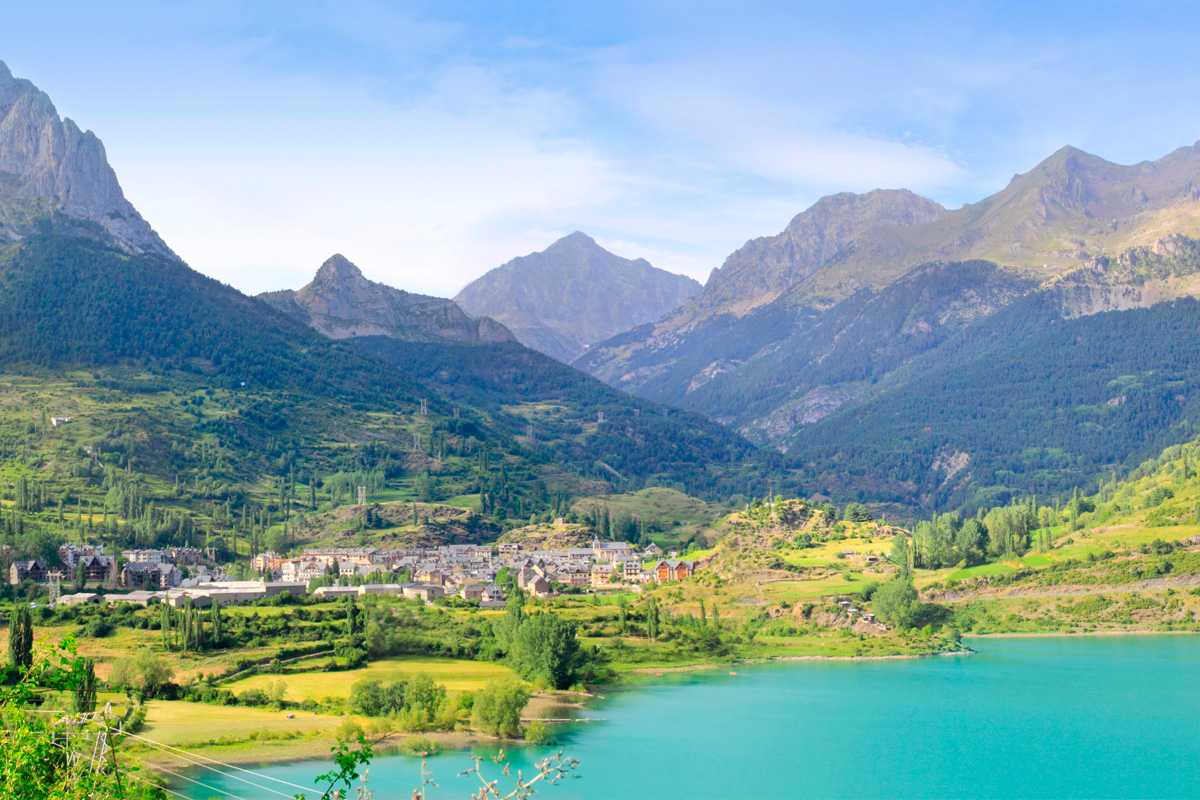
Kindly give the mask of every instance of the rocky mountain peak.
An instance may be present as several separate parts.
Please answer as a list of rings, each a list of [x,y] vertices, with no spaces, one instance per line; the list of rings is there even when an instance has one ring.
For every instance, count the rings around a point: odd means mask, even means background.
[[[341,254],[335,254],[323,263],[310,283],[296,291],[287,290],[262,294],[260,298],[333,338],[384,335],[411,341],[447,340],[473,342],[511,342],[515,337],[505,327],[486,317],[476,319],[469,316],[451,300],[411,293],[367,279],[358,267]]]
[[[0,174],[0,237],[18,239],[29,232],[29,217],[56,212],[100,225],[120,247],[132,253],[150,252],[177,258],[126,198],[109,163],[102,142],[90,131],[82,131],[73,121],[60,117],[49,97],[27,80],[15,78],[7,66],[0,61]]]
[[[819,271],[827,264],[853,249],[863,240],[878,237],[886,228],[918,226],[943,219],[949,212],[939,204],[905,189],[893,190],[878,189],[864,194],[846,192],[824,197],[794,217],[781,234],[752,240],[729,256],[721,268],[713,272],[703,293],[693,303],[696,314],[712,308],[733,306],[748,309],[769,302]]]
[[[625,259],[606,250],[584,233],[577,231],[552,243],[544,250],[510,260],[465,287],[454,300],[469,313],[493,317],[509,328],[523,344],[567,363],[592,344],[648,322],[654,322],[700,291],[700,284],[690,278],[657,269],[643,259]]]
[[[342,288],[358,284],[363,285],[369,283],[359,268],[344,256],[340,254],[335,254],[325,261],[318,270],[310,287],[325,286],[336,288]]]

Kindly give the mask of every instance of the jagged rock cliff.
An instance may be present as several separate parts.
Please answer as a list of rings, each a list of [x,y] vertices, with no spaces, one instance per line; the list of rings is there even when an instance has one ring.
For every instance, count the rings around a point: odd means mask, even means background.
[[[131,253],[151,252],[173,258],[177,257],[125,198],[113,169],[109,166],[103,144],[91,131],[83,132],[72,120],[60,118],[50,98],[27,80],[15,79],[5,64],[0,61],[0,239],[18,239],[37,229],[40,221],[57,214],[99,225],[118,246]]]
[[[471,318],[451,300],[411,293],[368,280],[357,267],[339,253],[331,257],[320,267],[312,282],[297,291],[287,290],[265,293],[260,298],[332,338],[384,335],[411,341],[430,341],[440,339],[469,342],[515,342],[515,337],[502,325],[487,317]]]

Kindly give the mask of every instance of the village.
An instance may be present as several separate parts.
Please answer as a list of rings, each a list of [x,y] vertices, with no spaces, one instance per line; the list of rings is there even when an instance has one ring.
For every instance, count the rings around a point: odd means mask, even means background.
[[[50,605],[125,603],[201,607],[251,603],[285,594],[327,598],[351,595],[396,595],[429,603],[454,597],[487,609],[507,606],[506,587],[516,587],[533,597],[546,598],[562,594],[624,589],[639,591],[644,584],[680,581],[694,575],[697,565],[651,544],[640,552],[628,543],[593,539],[591,546],[559,550],[533,549],[513,542],[490,545],[461,544],[391,550],[368,547],[332,547],[304,549],[299,556],[287,557],[269,551],[253,556],[248,567],[214,564],[212,552],[190,547],[124,550],[118,555],[106,554],[101,545],[65,544],[58,549],[58,565],[49,565],[45,559],[19,560],[9,563],[9,582],[13,587],[48,584]],[[63,594],[63,585],[69,585],[77,591]]]

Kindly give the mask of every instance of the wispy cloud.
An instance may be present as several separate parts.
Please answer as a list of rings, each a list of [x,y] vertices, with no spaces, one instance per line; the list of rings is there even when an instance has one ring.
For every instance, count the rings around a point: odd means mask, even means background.
[[[949,205],[980,199],[1067,142],[1125,162],[1157,156],[1200,137],[1200,108],[1186,101],[1200,89],[1200,75],[1191,66],[1191,34],[1200,15],[1190,4],[1095,2],[1083,5],[967,4],[816,4],[655,2],[596,4],[327,2],[139,0],[108,7],[69,0],[50,9],[26,4],[9,9],[0,36],[0,58],[50,92],[62,110],[102,136],[130,198],[193,266],[250,292],[302,284],[329,253],[343,251],[373,277],[404,288],[447,295],[488,269],[580,228],[617,252],[702,278],[748,238],[772,234],[824,193],[905,186]]]

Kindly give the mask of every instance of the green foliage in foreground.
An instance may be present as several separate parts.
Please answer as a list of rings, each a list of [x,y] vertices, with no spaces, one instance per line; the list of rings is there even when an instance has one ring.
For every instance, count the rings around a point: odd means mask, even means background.
[[[30,800],[166,800],[166,794],[144,776],[138,775],[110,749],[97,748],[96,741],[107,721],[75,716],[73,724],[62,724],[66,715],[34,713],[49,692],[75,693],[92,680],[86,660],[76,657],[73,639],[68,638],[59,648],[43,656],[35,656],[16,684],[0,687],[0,719],[3,723],[4,747],[0,748],[0,797]],[[116,735],[110,741],[120,741]]]

